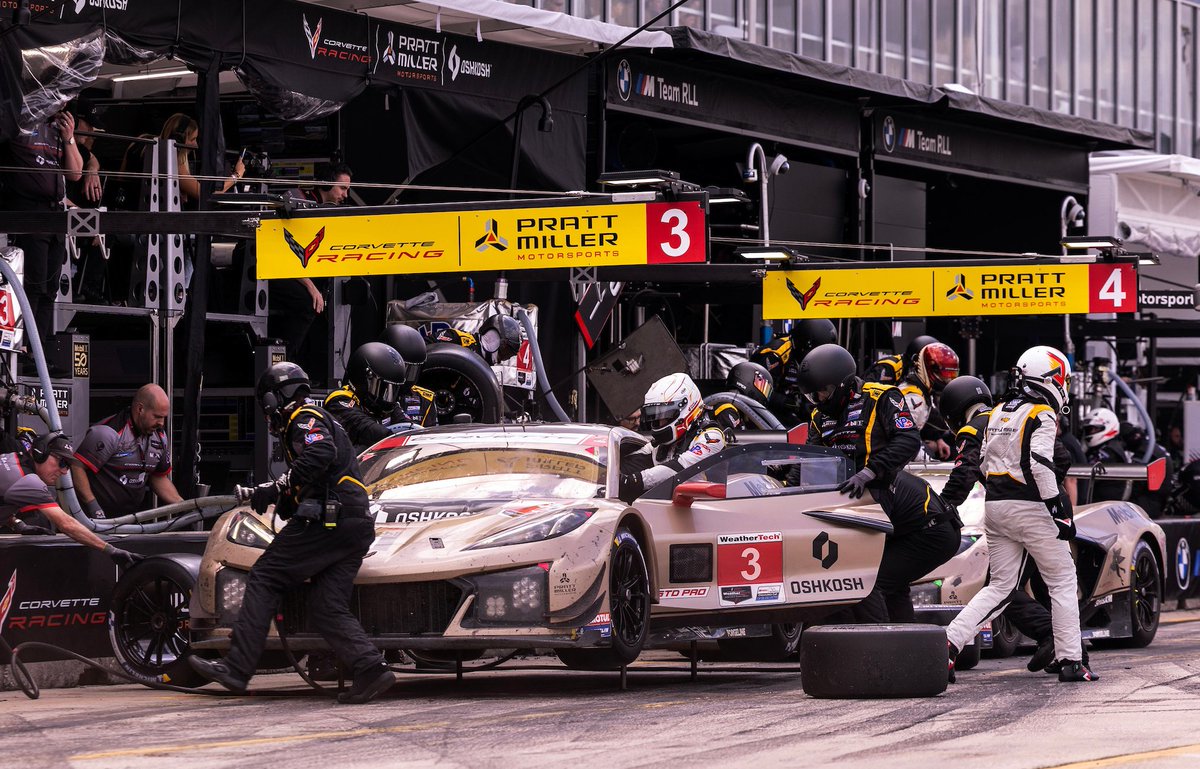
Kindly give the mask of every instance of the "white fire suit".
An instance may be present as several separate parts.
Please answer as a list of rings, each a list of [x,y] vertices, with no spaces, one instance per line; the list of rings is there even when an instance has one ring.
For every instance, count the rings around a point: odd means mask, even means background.
[[[622,472],[619,478],[619,499],[631,503],[645,492],[670,478],[680,471],[724,449],[726,444],[724,433],[720,428],[712,426],[694,426],[683,438],[669,445],[655,448],[652,444],[646,444],[634,455],[645,464],[653,464],[642,471]]]
[[[1081,661],[1080,620],[1077,595],[1077,577],[1068,542],[1058,538],[1059,529],[1049,511],[1048,502],[1053,503],[1060,494],[1053,463],[1057,419],[1052,407],[1020,397],[997,405],[991,413],[984,442],[985,506],[985,529],[988,540],[991,582],[970,601],[947,629],[947,638],[959,651],[967,645],[985,621],[997,615],[1016,586],[1026,552],[1034,559],[1049,589],[1052,602],[1052,619],[1056,659]]]

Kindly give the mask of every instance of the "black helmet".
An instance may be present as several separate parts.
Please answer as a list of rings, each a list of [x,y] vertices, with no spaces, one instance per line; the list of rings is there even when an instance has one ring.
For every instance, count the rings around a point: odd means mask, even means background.
[[[268,420],[271,431],[277,434],[282,432],[292,411],[306,399],[311,391],[311,384],[308,376],[299,365],[286,361],[272,364],[260,377],[256,387],[256,397],[261,409]]]
[[[843,411],[853,387],[857,368],[854,358],[848,351],[836,344],[823,344],[815,348],[806,355],[800,365],[799,378],[799,387],[809,402],[827,415],[836,416]]]
[[[993,405],[992,393],[982,380],[972,376],[961,376],[948,381],[941,394],[938,407],[941,414],[955,432],[963,427],[968,420],[968,414],[972,406],[981,404],[989,407]]]
[[[405,362],[398,351],[390,345],[380,342],[368,342],[357,348],[348,360],[343,381],[351,386],[364,409],[370,413],[380,416],[390,414],[406,388],[406,373]]]
[[[831,321],[824,319],[803,319],[795,321],[791,332],[792,350],[793,359],[802,360],[805,355],[814,348],[823,344],[836,344],[838,340],[837,329]]]
[[[903,359],[903,365],[906,371],[915,366],[916,362],[917,356],[924,347],[939,342],[939,340],[929,335],[919,335],[909,342],[906,348]]]
[[[773,378],[766,368],[756,363],[745,361],[738,363],[731,368],[726,380],[727,386],[756,402],[766,407],[773,391]]]
[[[420,332],[414,328],[400,323],[394,323],[386,326],[378,341],[387,344],[396,350],[404,361],[406,370],[405,383],[410,386],[418,381],[421,369],[427,358],[427,346],[424,338]]]

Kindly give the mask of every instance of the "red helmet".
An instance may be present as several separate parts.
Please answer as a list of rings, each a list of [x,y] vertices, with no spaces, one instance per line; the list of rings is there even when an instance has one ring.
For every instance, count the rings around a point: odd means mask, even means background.
[[[917,355],[916,366],[917,375],[921,383],[929,390],[933,392],[940,392],[948,382],[957,377],[959,372],[959,357],[947,344],[936,342],[923,347]]]

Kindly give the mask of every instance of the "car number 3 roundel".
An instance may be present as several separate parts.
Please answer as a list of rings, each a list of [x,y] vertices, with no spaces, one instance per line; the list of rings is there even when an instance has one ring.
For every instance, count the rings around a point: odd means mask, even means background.
[[[705,261],[705,220],[703,210],[698,201],[685,201],[674,203],[651,203],[646,206],[647,264],[699,263]]]
[[[719,535],[717,543],[717,579],[723,605],[734,605],[746,602],[770,602],[783,600],[782,590],[783,572],[783,541],[781,532],[759,532],[755,533]]]

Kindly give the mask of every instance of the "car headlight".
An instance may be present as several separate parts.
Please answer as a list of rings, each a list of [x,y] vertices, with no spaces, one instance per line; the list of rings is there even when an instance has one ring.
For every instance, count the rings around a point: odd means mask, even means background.
[[[230,542],[240,545],[263,549],[267,548],[274,539],[274,532],[257,518],[249,513],[242,512],[235,515],[228,529],[227,538]]]
[[[521,544],[541,541],[564,535],[578,528],[586,522],[596,511],[592,509],[577,508],[541,517],[487,537],[466,548],[469,550]]]
[[[546,613],[546,602],[549,563],[524,568],[475,576],[466,579],[475,587],[474,618],[478,624],[537,624],[544,621]]]
[[[914,606],[924,606],[937,605],[941,603],[941,580],[935,580],[935,581],[918,585],[914,585],[910,587],[910,595]]]

